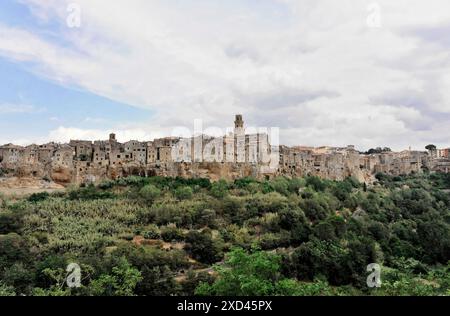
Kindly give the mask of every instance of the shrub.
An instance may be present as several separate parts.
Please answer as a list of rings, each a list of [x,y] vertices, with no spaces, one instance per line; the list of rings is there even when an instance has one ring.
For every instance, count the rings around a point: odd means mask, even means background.
[[[114,187],[115,183],[115,181],[110,180],[106,180],[108,181],[105,181],[99,184],[98,187],[99,188],[103,190],[113,189],[112,188]]]
[[[311,187],[316,191],[323,191],[325,190],[327,186],[324,180],[323,180],[318,177],[314,176],[311,176],[306,178],[306,185]]]
[[[10,286],[4,284],[3,281],[0,281],[0,297],[9,297],[16,296],[16,293],[14,287]],[[0,172],[1,173],[1,169]],[[0,175],[1,177],[1,174]]]
[[[1,211],[0,209],[0,234],[17,233],[19,232],[23,225],[23,221],[24,211],[19,210],[13,211]]]
[[[98,189],[92,184],[91,184],[86,187],[82,187],[77,190],[76,189],[69,192],[69,199],[72,200],[94,200],[109,199],[114,198],[116,197],[114,193]]]
[[[300,191],[300,189],[306,186],[306,182],[304,179],[300,178],[295,178],[288,181],[288,188],[289,192],[298,194]]]
[[[217,262],[221,260],[223,256],[221,249],[217,242],[213,241],[211,234],[206,232],[202,232],[190,231],[186,237],[186,241],[188,244],[185,249],[191,254],[193,258],[203,263],[210,264]]]
[[[112,268],[112,272],[109,274],[105,274],[101,275],[98,279],[92,281],[89,287],[89,289],[93,295],[98,296],[133,296],[135,288],[140,281],[142,281],[142,277],[141,272],[128,263],[127,258],[122,258],[118,264],[118,266]]]
[[[179,200],[186,200],[191,199],[193,195],[193,191],[191,187],[185,186],[184,186],[177,188],[175,191],[175,197]]]
[[[324,220],[330,213],[329,207],[325,200],[318,198],[314,198],[310,199],[306,199],[302,201],[300,206],[304,210],[305,214],[311,221]]]
[[[211,191],[211,195],[216,198],[221,199],[225,197],[228,193],[228,185],[226,181],[225,180],[221,180],[217,182],[212,184]]]
[[[160,239],[161,237],[160,231],[156,225],[151,225],[153,226],[148,227],[143,234],[143,237],[147,239]]]
[[[163,228],[161,232],[161,237],[165,242],[182,241],[184,240],[184,236],[183,232],[179,229],[175,227],[171,226],[170,226]]]
[[[28,293],[29,289],[33,282],[34,276],[33,272],[26,268],[23,263],[19,262],[20,263],[15,263],[9,267],[6,268],[3,274],[2,278],[5,283],[14,287],[17,293]]]
[[[41,192],[39,193],[35,193],[31,195],[28,199],[29,202],[31,202],[35,203],[43,201],[47,199],[51,195],[47,192]]]
[[[260,193],[256,194],[250,198],[247,202],[247,213],[251,214],[252,216],[261,215],[265,213],[275,213],[279,212],[287,207],[287,198],[277,192],[271,192],[267,194],[262,194]]]
[[[274,191],[284,195],[288,195],[289,191],[289,183],[287,179],[282,177],[280,177],[273,179],[270,183],[270,184]]]
[[[139,196],[143,199],[148,202],[152,202],[158,198],[161,194],[161,191],[155,186],[150,184],[145,186],[139,191]]]
[[[197,225],[199,227],[208,226],[212,228],[216,227],[216,221],[217,215],[215,211],[213,210],[201,208],[195,215],[194,221]]]
[[[244,178],[236,179],[234,182],[234,187],[242,189],[246,189],[250,184],[258,184],[257,180],[253,178],[248,177]]]
[[[4,271],[8,267],[12,266],[15,262],[24,263],[28,263],[31,259],[26,242],[24,238],[14,233],[6,235],[0,235],[0,271]]]

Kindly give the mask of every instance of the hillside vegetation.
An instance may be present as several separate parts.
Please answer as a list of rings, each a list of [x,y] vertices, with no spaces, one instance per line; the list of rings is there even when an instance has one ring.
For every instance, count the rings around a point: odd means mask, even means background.
[[[285,295],[450,295],[450,174],[429,174],[394,177],[379,174],[375,185],[367,187],[351,178],[339,182],[310,177],[299,179],[278,178],[261,182],[247,177],[231,183],[224,181],[213,183],[206,179],[187,180],[181,179],[132,177],[54,193],[38,193],[25,198],[0,198],[0,295]],[[367,285],[367,265],[378,262],[382,267],[380,288],[370,289]],[[78,263],[82,272],[81,288],[68,288],[66,267],[71,263]]]

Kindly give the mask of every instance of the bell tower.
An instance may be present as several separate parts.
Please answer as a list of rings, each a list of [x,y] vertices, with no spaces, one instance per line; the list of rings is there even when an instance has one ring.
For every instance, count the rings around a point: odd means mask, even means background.
[[[244,123],[242,115],[236,115],[235,122],[235,127],[234,131],[235,135],[243,135],[245,134],[244,127]]]
[[[242,115],[236,115],[234,132],[235,148],[235,163],[244,163],[246,160],[246,139],[245,132],[244,123]]]

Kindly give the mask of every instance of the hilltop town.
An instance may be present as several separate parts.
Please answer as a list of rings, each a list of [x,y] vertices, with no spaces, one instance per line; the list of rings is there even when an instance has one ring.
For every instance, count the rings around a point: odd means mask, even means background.
[[[326,179],[341,180],[351,176],[363,182],[371,182],[377,173],[396,175],[425,172],[423,171],[450,173],[450,164],[449,149],[432,148],[427,151],[411,151],[393,152],[387,149],[362,154],[351,145],[343,148],[329,147],[291,147],[271,144],[270,135],[266,133],[246,133],[242,115],[236,115],[234,132],[220,137],[201,135],[189,138],[169,137],[146,142],[130,141],[123,143],[118,142],[115,134],[110,134],[108,140],[101,141],[73,140],[67,144],[51,143],[24,147],[11,144],[0,146],[0,177],[31,177],[54,182],[63,185],[89,183],[97,183],[109,179],[115,179],[132,175],[145,176],[159,176],[193,178],[208,178],[214,181],[223,178],[232,180],[241,177],[272,178],[277,176],[296,177],[315,175]]]

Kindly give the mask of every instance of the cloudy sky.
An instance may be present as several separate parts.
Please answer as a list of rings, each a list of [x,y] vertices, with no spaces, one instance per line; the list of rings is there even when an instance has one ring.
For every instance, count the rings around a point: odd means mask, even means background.
[[[65,141],[71,138],[102,139],[115,130],[122,141],[130,139],[147,140],[167,134],[177,125],[192,128],[194,119],[202,119],[205,126],[229,127],[236,113],[242,113],[247,125],[259,127],[280,127],[281,143],[289,145],[356,145],[361,149],[387,145],[395,149],[422,148],[431,142],[443,148],[450,145],[450,2],[446,0],[338,0],[62,0],[2,0],[0,7],[0,143],[12,142],[22,144],[52,140]]]

